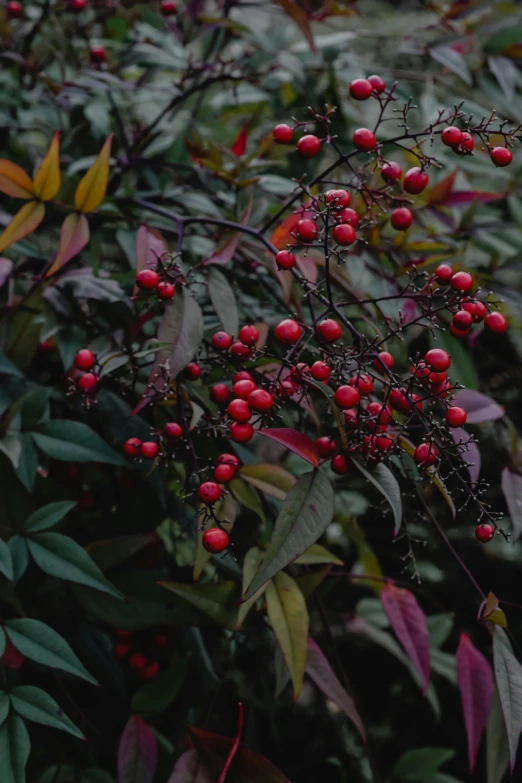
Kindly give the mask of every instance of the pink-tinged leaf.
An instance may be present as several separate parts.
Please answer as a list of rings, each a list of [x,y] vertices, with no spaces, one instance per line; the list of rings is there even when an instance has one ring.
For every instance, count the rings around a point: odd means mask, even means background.
[[[309,45],[310,49],[313,54],[316,54],[317,52],[309,20],[305,11],[293,0],[277,0],[278,3],[284,11],[297,25],[300,29]]]
[[[296,263],[297,267],[302,274],[311,284],[315,284],[317,282],[318,274],[318,270],[317,266],[312,257],[296,256]]]
[[[125,727],[119,743],[117,764],[118,772],[118,783],[152,783],[156,771],[158,754],[156,737],[150,728],[141,717],[132,714]]]
[[[515,544],[522,532],[522,476],[513,472],[507,467],[502,470],[501,479],[501,485],[512,522],[512,543]]]
[[[257,431],[262,435],[278,442],[311,464],[317,467],[320,462],[320,455],[316,444],[309,437],[298,431],[290,428],[268,428]]]
[[[219,776],[218,783],[225,783],[226,776],[239,747],[243,725],[243,706],[240,701],[238,704],[238,723],[235,737],[229,751],[223,768]]]
[[[4,159],[0,159],[0,192],[4,193],[10,197],[24,199],[32,199],[34,192],[34,186],[33,182],[26,172],[16,164]]]
[[[178,759],[175,765],[172,773],[167,782],[168,783],[214,783],[215,778],[196,750],[186,750]]]
[[[156,268],[158,261],[167,251],[167,242],[157,229],[151,229],[142,224],[138,230],[136,238],[136,274],[147,268]],[[137,286],[134,286],[133,296],[136,296],[139,290]]]
[[[85,215],[80,213],[73,213],[66,217],[61,229],[59,245],[56,256],[51,266],[47,272],[45,277],[49,277],[54,274],[74,257],[79,254],[89,241],[90,235],[89,227],[87,219]]]
[[[12,218],[10,222],[0,236],[0,253],[11,245],[17,242],[34,231],[42,221],[45,214],[45,207],[43,203],[35,201],[30,201],[23,206]]]
[[[465,633],[461,633],[456,655],[457,680],[461,698],[467,737],[468,756],[470,772],[473,772],[480,741],[486,726],[491,705],[494,687],[492,671],[486,658],[478,651]]]
[[[322,651],[313,639],[309,637],[308,642],[308,650],[306,668],[306,673],[327,698],[338,706],[354,724],[364,740],[366,739],[364,726],[351,696],[341,684]]]
[[[228,234],[211,256],[201,263],[203,267],[212,264],[223,265],[229,262],[233,257],[239,244],[244,236],[243,232],[239,231]],[[243,214],[239,222],[243,225],[247,225],[252,210],[253,202],[253,190],[248,205]]]
[[[474,191],[456,191],[449,194],[440,204],[444,206],[467,206],[476,201],[480,203],[487,203],[505,198],[503,194]]]
[[[429,640],[426,618],[413,594],[409,591],[388,583],[381,592],[381,600],[383,607],[393,629],[403,648],[420,675],[423,693],[428,689],[430,676],[430,663]]]
[[[431,205],[440,205],[444,204],[446,199],[452,191],[453,187],[458,171],[456,168],[454,171],[449,174],[442,180],[435,185],[428,193],[428,203]]]
[[[510,757],[510,770],[514,769],[519,739],[522,729],[522,667],[513,652],[512,647],[506,632],[496,624],[493,631],[493,647],[494,673],[507,731]]]
[[[462,458],[468,462],[473,463],[467,468],[471,483],[477,483],[479,479],[481,467],[481,457],[479,449],[476,443],[471,438],[468,432],[462,428],[451,428],[451,434],[455,443],[461,442],[465,445],[467,450],[462,454]]]
[[[467,424],[477,424],[498,419],[504,416],[504,408],[498,404],[490,397],[477,391],[467,389],[456,392],[455,397],[455,405],[461,407],[467,412]]]
[[[248,125],[243,125],[240,130],[231,148],[231,151],[235,156],[240,157],[245,153],[248,137]]]
[[[13,263],[10,259],[6,258],[0,258],[0,288],[4,285],[10,277],[13,271],[14,267]]]

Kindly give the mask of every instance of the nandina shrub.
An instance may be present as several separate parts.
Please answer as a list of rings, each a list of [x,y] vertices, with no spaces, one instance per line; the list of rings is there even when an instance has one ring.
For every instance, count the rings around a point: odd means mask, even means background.
[[[2,537],[0,752],[6,780],[165,783],[186,781],[465,780],[500,781],[514,765],[521,727],[518,575],[522,493],[518,398],[521,339],[519,312],[520,127],[515,14],[487,9],[477,23],[457,2],[437,16],[416,8],[415,21],[395,4],[307,4],[48,2],[2,5],[4,56],[0,189],[6,198],[0,246]],[[466,24],[478,26],[465,40],[457,37]]]

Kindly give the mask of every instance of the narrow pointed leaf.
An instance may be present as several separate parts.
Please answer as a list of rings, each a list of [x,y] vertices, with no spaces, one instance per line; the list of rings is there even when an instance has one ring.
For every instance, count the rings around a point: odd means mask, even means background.
[[[402,521],[402,508],[401,491],[398,483],[395,477],[388,467],[381,463],[377,465],[370,471],[357,460],[352,459],[352,462],[368,481],[370,481],[385,498],[392,510],[394,521],[394,535],[398,535]]]
[[[14,198],[27,199],[31,199],[34,194],[34,187],[33,182],[27,173],[19,166],[5,159],[0,159],[0,192]]]
[[[62,419],[54,419],[39,424],[37,429],[32,433],[35,442],[40,449],[54,459],[70,462],[99,462],[111,464],[123,467],[128,467],[128,463],[118,454],[108,446],[105,440],[84,423]]]
[[[25,767],[30,753],[30,739],[27,729],[23,720],[15,714],[11,714],[0,728],[0,780],[4,783],[26,783]]]
[[[317,467],[320,462],[320,455],[315,442],[301,432],[290,428],[267,428],[259,430],[259,434],[274,440],[293,452],[309,463]]]
[[[331,553],[325,548],[318,544],[314,544],[299,557],[295,562],[296,565],[318,565],[328,563],[335,564],[341,566],[343,565],[343,561]]]
[[[0,572],[10,581],[14,581],[14,570],[11,552],[8,544],[0,538]]]
[[[302,686],[307,656],[307,642],[309,619],[305,599],[294,580],[285,573],[279,572],[268,585],[266,593],[266,602],[269,621],[281,649],[292,680],[294,697],[294,701],[298,699]]]
[[[157,768],[158,756],[157,740],[153,732],[144,720],[136,715],[131,715],[125,727],[119,743],[117,764],[118,770],[118,783],[152,783]]]
[[[486,775],[487,783],[501,783],[508,769],[509,763],[509,750],[508,741],[505,723],[499,697],[498,690],[495,688],[486,731]]]
[[[522,476],[511,471],[508,466],[502,470],[501,477],[501,486],[508,509],[512,524],[513,531],[512,536],[512,542],[514,545],[522,533]]]
[[[19,686],[11,692],[10,697],[13,710],[23,718],[34,722],[53,727],[66,732],[80,739],[86,739],[81,731],[76,727],[59,706],[49,695],[40,689],[33,686]]]
[[[76,506],[76,502],[72,501],[57,501],[40,508],[29,516],[24,523],[24,531],[27,533],[32,533],[44,530],[52,527],[59,522]]]
[[[47,201],[53,198],[60,188],[61,180],[59,153],[59,133],[56,132],[46,155],[42,161],[38,169],[34,178],[34,193],[41,201]]]
[[[0,253],[11,245],[17,242],[34,231],[42,221],[45,214],[45,207],[42,202],[30,201],[21,208],[14,216],[3,232],[0,236]]]
[[[263,556],[263,551],[256,547],[253,547],[246,552],[243,564],[242,586],[243,591],[246,591],[253,579],[258,569]],[[265,583],[262,587],[247,600],[239,605],[238,614],[235,628],[238,629],[241,625],[251,608],[259,598],[263,595],[269,583]]]
[[[312,54],[316,54],[317,52],[310,23],[305,10],[291,0],[277,0],[278,3],[289,17],[294,21],[301,31],[309,45]]]
[[[493,648],[494,672],[507,732],[510,760],[510,771],[514,769],[519,739],[522,729],[522,667],[514,654],[509,638],[504,630],[495,624],[493,635]]]
[[[96,160],[88,170],[78,185],[75,194],[75,206],[78,211],[83,212],[92,212],[101,204],[104,198],[108,182],[109,172],[109,166],[112,138],[112,133],[105,142]]]
[[[234,292],[226,276],[215,266],[211,266],[209,270],[208,291],[210,298],[218,316],[225,330],[232,335],[237,335],[239,328],[239,316],[237,302]]]
[[[6,719],[10,709],[10,703],[8,694],[4,691],[0,691],[0,725],[4,723],[5,719]]]
[[[199,756],[197,750],[187,750],[178,758],[171,775],[166,783],[215,783],[215,777],[207,767],[204,761]]]
[[[279,500],[284,500],[289,492],[296,483],[295,477],[287,471],[278,465],[259,463],[241,467],[238,473],[244,480],[266,494]]]
[[[89,226],[86,216],[80,213],[74,213],[67,216],[62,224],[58,249],[53,262],[46,274],[46,277],[50,277],[66,264],[74,257],[79,254],[88,243],[90,238],[90,233]]]
[[[456,655],[457,680],[461,698],[467,737],[468,755],[470,772],[473,772],[481,738],[487,723],[494,690],[493,677],[489,663],[473,644],[470,639],[465,633],[461,633]]]
[[[169,582],[159,582],[160,585],[190,603],[219,625],[232,630],[235,624],[237,612],[236,606],[237,602],[236,586],[234,582],[222,582],[218,584],[188,584]]]
[[[420,675],[423,693],[428,689],[430,676],[430,663],[429,640],[426,618],[413,594],[409,591],[388,583],[381,592],[380,598],[387,616],[393,629],[403,648]]]

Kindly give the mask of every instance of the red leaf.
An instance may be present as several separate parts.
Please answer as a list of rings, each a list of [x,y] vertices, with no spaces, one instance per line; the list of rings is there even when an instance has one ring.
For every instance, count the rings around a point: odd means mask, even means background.
[[[311,464],[317,467],[320,461],[320,455],[316,445],[309,437],[298,431],[290,428],[268,428],[257,431],[260,434],[270,438],[281,444]]]
[[[151,783],[154,777],[157,765],[157,743],[155,735],[143,719],[136,715],[131,715],[125,727],[119,744],[117,764],[118,770],[118,783]]]
[[[243,125],[240,130],[231,148],[231,152],[236,156],[241,157],[245,153],[248,137],[248,125]]]
[[[467,735],[468,755],[470,772],[473,772],[481,737],[486,726],[491,705],[494,687],[492,671],[486,658],[478,651],[465,633],[461,633],[456,655],[457,677],[458,685],[461,696],[464,719]]]
[[[431,205],[440,205],[444,203],[446,199],[452,191],[454,182],[457,174],[457,170],[454,170],[432,188],[431,189],[428,194],[428,203]]]
[[[314,213],[300,210],[298,213],[288,215],[273,231],[270,238],[271,243],[278,249],[285,249],[287,245],[295,243],[295,238],[292,233],[300,219],[312,218],[314,217]]]
[[[17,670],[21,667],[24,661],[24,656],[12,643],[6,635],[6,642],[4,652],[0,659],[0,663],[12,669]]]
[[[422,690],[424,694],[429,684],[430,672],[430,664],[429,641],[426,618],[413,594],[407,590],[399,588],[391,584],[387,584],[381,592],[381,600],[387,616],[394,631],[406,653],[421,676]]]
[[[178,759],[170,776],[167,783],[212,783],[215,779],[206,765],[196,750],[191,749],[185,751]]]
[[[230,749],[224,766],[219,776],[218,783],[225,783],[226,776],[232,762],[239,746],[243,724],[243,706],[240,701],[238,704],[238,721],[236,735]]]
[[[444,206],[465,206],[477,201],[481,203],[486,203],[497,200],[503,199],[505,195],[501,194],[475,191],[456,191],[458,192],[453,192],[446,196],[444,200],[438,203]]]

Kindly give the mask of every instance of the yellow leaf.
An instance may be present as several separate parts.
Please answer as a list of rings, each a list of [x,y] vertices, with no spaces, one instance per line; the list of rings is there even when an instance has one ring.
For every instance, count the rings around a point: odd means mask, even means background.
[[[33,195],[33,183],[31,179],[25,171],[17,165],[5,159],[0,159],[0,191],[11,197],[25,199],[31,199]]]
[[[41,202],[31,201],[23,206],[19,211],[12,219],[4,231],[0,236],[0,252],[29,234],[34,231],[41,222],[45,213],[45,207]]]
[[[43,201],[47,201],[53,198],[59,189],[61,181],[61,177],[59,163],[59,133],[57,132],[54,136],[53,140],[45,157],[42,161],[34,179],[34,194]]]
[[[50,277],[83,249],[88,242],[90,237],[89,226],[85,215],[74,213],[66,217],[61,229],[59,247],[55,258],[45,277]]]
[[[282,652],[291,676],[294,694],[294,702],[298,698],[302,687],[307,657],[307,643],[309,623],[309,617],[304,597],[295,581],[283,572],[278,572],[268,586],[266,592],[267,609],[269,620]]]
[[[102,148],[96,160],[88,170],[78,185],[75,194],[75,206],[78,211],[83,212],[91,212],[97,208],[102,202],[104,198],[108,182],[109,172],[109,164],[112,139],[113,133],[107,139]]]
[[[503,628],[507,628],[507,620],[505,614],[502,609],[499,608],[499,602],[497,597],[491,592],[489,592],[486,600],[483,604],[481,608],[482,609],[480,619],[483,620],[487,620]]]

